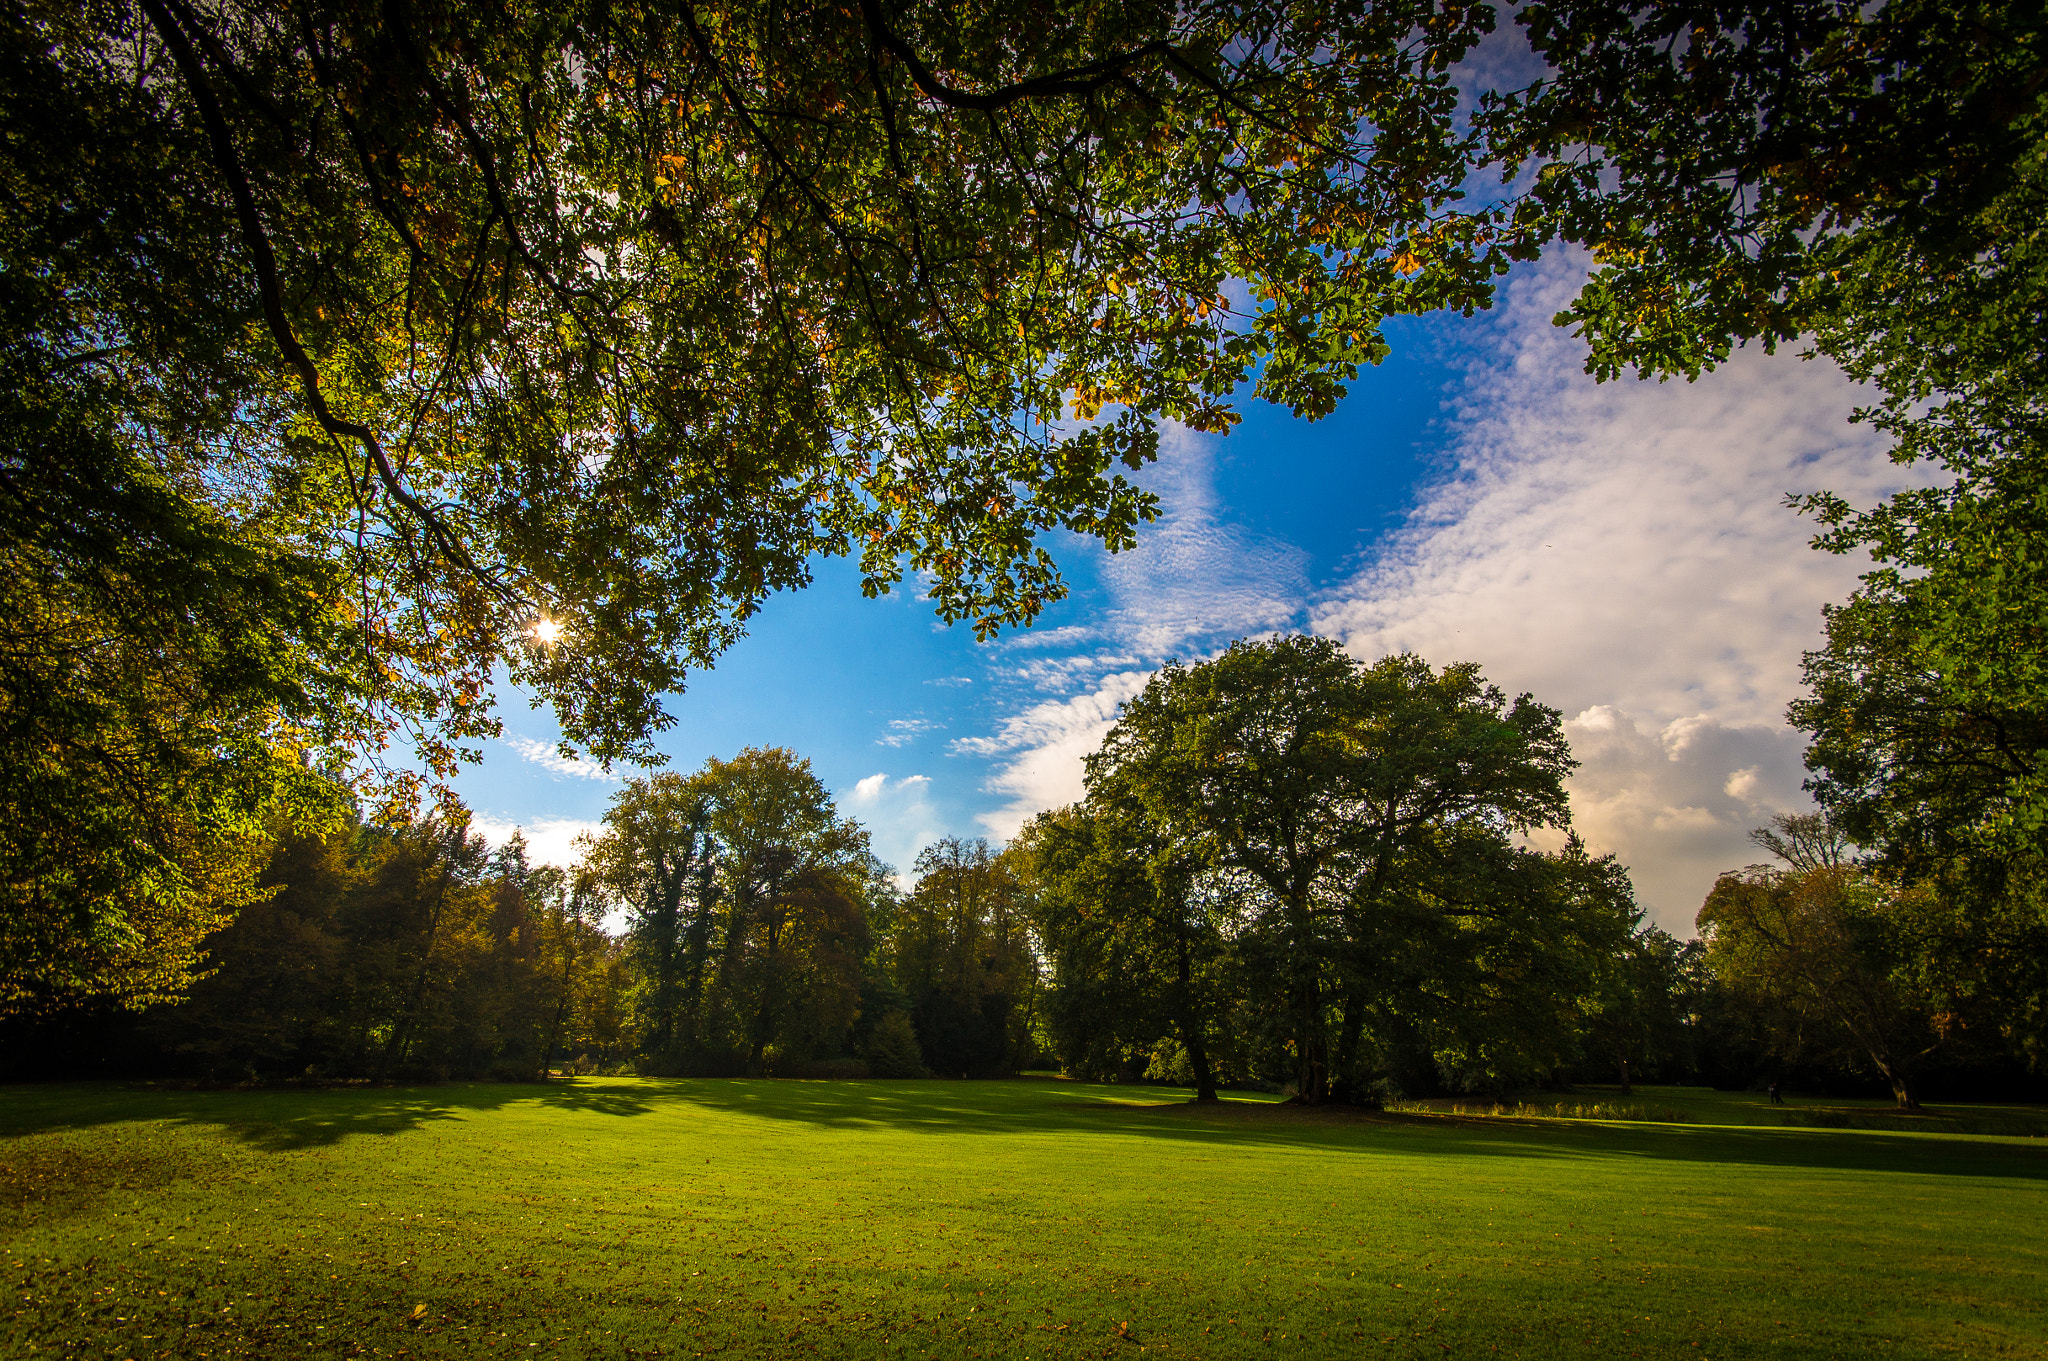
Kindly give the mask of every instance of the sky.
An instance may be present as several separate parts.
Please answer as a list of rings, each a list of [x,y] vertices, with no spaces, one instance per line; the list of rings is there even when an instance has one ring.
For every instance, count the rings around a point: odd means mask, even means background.
[[[1825,360],[1747,350],[1699,381],[1594,381],[1583,372],[1585,344],[1550,323],[1583,278],[1583,257],[1559,252],[1518,270],[1489,314],[1402,320],[1389,328],[1394,356],[1361,376],[1335,414],[1313,424],[1256,404],[1228,437],[1163,428],[1160,461],[1142,476],[1166,511],[1133,551],[1114,556],[1073,537],[1051,543],[1073,590],[1032,628],[979,645],[968,628],[943,626],[913,588],[871,602],[844,561],[821,561],[811,588],[770,598],[742,642],[668,705],[677,721],[658,744],[679,772],[750,746],[785,745],[799,752],[900,873],[939,836],[1007,838],[1033,813],[1080,796],[1081,760],[1162,660],[1205,658],[1239,637],[1300,630],[1333,637],[1363,661],[1410,649],[1437,665],[1469,659],[1510,694],[1526,691],[1562,712],[1579,766],[1570,783],[1575,828],[1595,851],[1619,856],[1652,920],[1684,937],[1715,874],[1758,859],[1745,834],[1777,812],[1804,808],[1801,736],[1782,720],[1799,687],[1801,653],[1819,643],[1822,604],[1845,598],[1866,563],[1810,549],[1814,526],[1784,506],[1786,496],[1826,488],[1868,505],[1904,478],[1871,431],[1848,422],[1858,391]],[[522,828],[539,860],[567,864],[627,774],[560,758],[554,721],[510,692],[502,700],[505,734],[455,783],[488,838]]]

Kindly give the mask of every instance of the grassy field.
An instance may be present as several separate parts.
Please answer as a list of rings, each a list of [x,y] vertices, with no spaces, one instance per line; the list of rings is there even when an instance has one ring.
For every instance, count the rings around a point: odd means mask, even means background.
[[[1776,1126],[1760,1098],[1644,1088],[1627,1100],[1685,1124],[1405,1113],[1329,1116],[1252,1100],[1201,1111],[1162,1091],[1049,1082],[842,1083],[588,1079],[547,1085],[199,1093],[98,1085],[0,1088],[0,1213],[12,1299],[0,1338],[5,1357],[595,1356],[1164,1357],[2048,1357],[2048,1141],[2034,1136]],[[1940,1115],[2026,1124],[2028,1111]]]

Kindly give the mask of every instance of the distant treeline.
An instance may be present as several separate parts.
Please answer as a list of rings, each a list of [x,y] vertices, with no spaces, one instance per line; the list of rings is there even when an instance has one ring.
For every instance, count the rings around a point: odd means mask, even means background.
[[[1650,1080],[1893,1092],[1906,1105],[1927,1094],[2036,1092],[2024,946],[1943,920],[1938,899],[1887,885],[1820,816],[1784,817],[1758,837],[1774,863],[1730,873],[1713,888],[1691,942],[1644,924],[1624,869],[1569,837],[1561,779],[1570,766],[1555,711],[1489,687],[1469,665],[1435,670],[1405,655],[1367,668],[1320,640],[1282,638],[1160,673],[1089,760],[1085,800],[1040,816],[1007,848],[947,838],[920,854],[907,891],[795,753],[768,748],[625,784],[575,870],[533,866],[518,835],[491,852],[457,807],[423,819],[279,838],[241,908],[210,936],[182,999],[135,1009],[73,1005],[1,1021],[5,1076],[125,1075],[221,1082],[537,1079],[551,1072],[797,1077],[964,1077],[1051,1067],[1080,1078],[1290,1091],[1303,1100],[1375,1104],[1392,1096]],[[1563,843],[1547,853],[1527,844],[1547,829]]]

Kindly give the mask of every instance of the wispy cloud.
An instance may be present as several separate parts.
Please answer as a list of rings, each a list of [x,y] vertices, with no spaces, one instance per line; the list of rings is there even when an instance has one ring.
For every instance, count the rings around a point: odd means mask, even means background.
[[[940,729],[943,725],[923,718],[891,719],[884,734],[876,739],[876,745],[892,748],[901,747],[911,742],[924,733]]]
[[[1140,480],[1162,500],[1163,520],[1141,534],[1137,548],[1104,558],[1103,575],[1116,604],[1105,623],[1109,631],[1126,648],[1150,659],[1163,659],[1191,646],[1285,627],[1299,618],[1308,589],[1307,556],[1296,546],[1231,523],[1219,507],[1214,475],[1215,440],[1168,423],[1160,432],[1160,459]]]
[[[1001,668],[994,673],[999,677],[1020,682],[1040,691],[1069,691],[1093,684],[1101,675],[1139,665],[1143,659],[1128,651],[1101,651],[1054,657],[1030,657],[1020,666]]]
[[[1043,630],[1023,629],[1005,636],[990,646],[992,650],[1011,651],[1033,649],[1052,649],[1078,646],[1101,637],[1100,630],[1092,626],[1076,625],[1064,625]]]
[[[931,679],[923,682],[928,685],[950,688],[966,686],[973,684],[973,678],[965,676],[950,676]]]
[[[1089,693],[1062,700],[1046,700],[1006,719],[992,736],[955,740],[953,750],[966,755],[1009,758],[989,777],[986,786],[991,792],[1009,796],[1008,804],[978,819],[998,837],[1009,838],[1037,811],[1075,801],[1083,795],[1081,758],[1097,748],[1113,723],[1121,704],[1141,691],[1151,672],[1127,671],[1107,676]]]
[[[537,765],[556,775],[588,779],[604,783],[618,783],[622,777],[587,759],[564,757],[554,746],[527,738],[514,737],[506,739],[506,744],[523,759]]]

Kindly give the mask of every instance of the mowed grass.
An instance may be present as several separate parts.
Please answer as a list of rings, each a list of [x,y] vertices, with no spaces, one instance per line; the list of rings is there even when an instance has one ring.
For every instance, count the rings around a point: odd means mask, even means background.
[[[1222,1357],[2048,1357],[2048,1142],[2038,1138],[1742,1125],[1745,1098],[1641,1088],[1646,1107],[1716,1110],[1726,1122],[1677,1124],[1317,1113],[1257,1100],[1195,1109],[1173,1092],[1046,1082],[584,1081],[378,1090],[186,1092],[104,1085],[0,1088],[0,1212],[12,1298],[0,1342],[5,1357],[475,1356]]]

